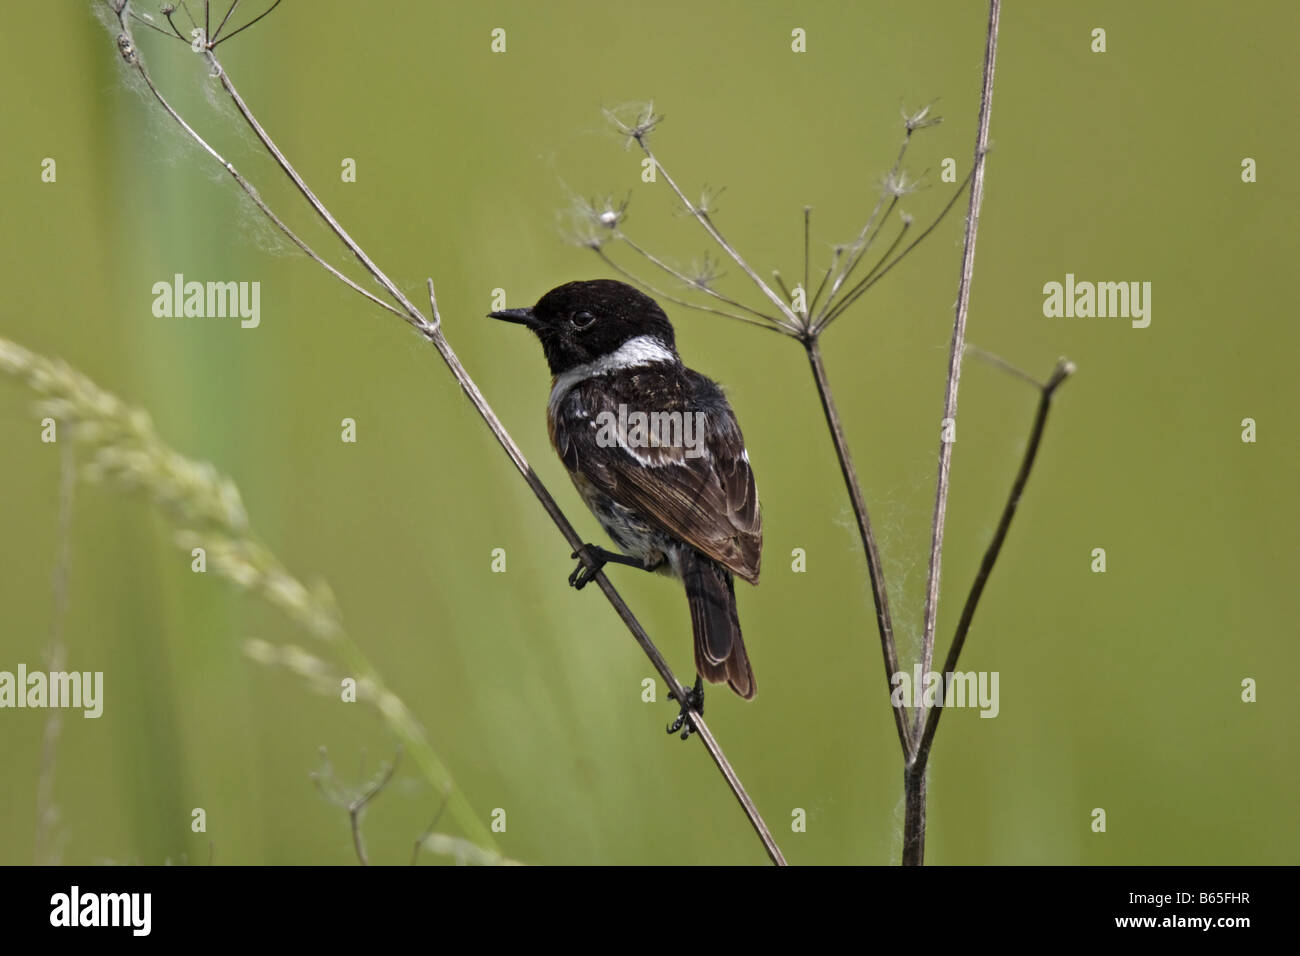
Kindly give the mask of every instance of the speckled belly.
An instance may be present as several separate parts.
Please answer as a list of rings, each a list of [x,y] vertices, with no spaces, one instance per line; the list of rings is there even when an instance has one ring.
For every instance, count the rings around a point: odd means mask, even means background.
[[[623,553],[639,558],[650,569],[662,563],[662,571],[676,572],[675,552],[680,545],[674,539],[648,524],[633,511],[615,501],[580,474],[571,474],[574,484],[580,495],[605,530]]]

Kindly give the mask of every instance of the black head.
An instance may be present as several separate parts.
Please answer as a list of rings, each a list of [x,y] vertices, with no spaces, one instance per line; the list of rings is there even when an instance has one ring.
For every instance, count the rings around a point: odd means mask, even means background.
[[[629,340],[642,336],[652,336],[667,348],[675,351],[674,333],[668,318],[655,301],[632,286],[613,280],[600,279],[566,283],[545,294],[533,308],[494,311],[488,316],[528,326],[540,339],[552,374],[558,374],[612,353]]]

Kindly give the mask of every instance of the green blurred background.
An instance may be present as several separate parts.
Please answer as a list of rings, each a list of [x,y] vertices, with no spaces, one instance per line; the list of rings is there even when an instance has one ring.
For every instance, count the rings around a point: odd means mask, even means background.
[[[1080,371],[1061,391],[1032,482],[971,633],[964,668],[1000,672],[1001,715],[953,709],[940,726],[930,784],[928,863],[1297,863],[1294,606],[1297,442],[1286,434],[1299,332],[1286,316],[1297,254],[1296,7],[1267,3],[1089,3],[1088,9],[1010,2],[1003,13],[988,175],[969,325],[970,341],[1043,378],[1064,354]],[[3,337],[65,360],[151,415],[166,440],[236,479],[258,534],[300,579],[329,581],[354,639],[416,715],[478,815],[507,810],[501,850],[529,863],[763,863],[765,854],[701,746],[663,736],[673,705],[640,700],[650,667],[599,594],[567,589],[568,549],[428,345],[278,241],[228,179],[131,83],[89,1],[15,5],[0,73],[3,107]],[[628,231],[661,254],[689,264],[708,243],[605,124],[600,108],[652,98],[667,118],[653,140],[662,162],[690,192],[723,185],[717,221],[760,271],[802,272],[802,206],[812,205],[814,264],[859,228],[900,141],[899,109],[935,102],[944,124],[917,135],[907,167],[927,182],[902,208],[927,222],[956,188],[938,178],[946,156],[965,174],[973,141],[986,12],[984,3],[369,4],[291,1],[220,51],[247,100],[328,206],[416,302],[433,275],[451,344],[582,534],[604,541],[547,446],[543,410],[549,383],[539,348],[522,331],[483,319],[497,287],[518,307],[565,280],[611,273],[563,236],[574,197],[631,196]],[[65,862],[214,861],[218,863],[355,863],[345,813],[322,798],[309,779],[323,744],[347,782],[392,759],[393,740],[372,710],[316,695],[294,676],[247,660],[246,637],[319,648],[279,611],[211,575],[197,575],[148,501],[85,483],[77,488],[67,638],[72,669],[105,671],[104,717],[65,716],[54,786]],[[851,512],[801,350],[793,341],[673,308],[684,358],[726,385],[745,432],[763,500],[766,542],[762,585],[740,588],[741,614],[762,693],[749,705],[715,687],[709,721],[792,863],[893,863],[901,851],[901,764]],[[960,212],[826,334],[827,363],[880,538],[905,662],[917,648],[941,398],[960,253]],[[51,629],[60,452],[39,440],[28,390],[0,380],[0,669],[38,668]],[[1036,395],[1023,381],[968,360],[962,384],[939,631],[942,654],[1025,443]],[[322,251],[342,261],[181,44],[136,30],[152,69],[178,105]],[[32,862],[43,711],[0,710],[0,863]],[[153,317],[151,284],[180,272],[193,279],[262,282],[262,323]],[[440,801],[408,761],[364,819],[372,861],[403,863]],[[1153,283],[1153,322],[1044,318],[1042,285],[1065,276]],[[680,674],[691,670],[686,602],[673,582],[615,569],[610,575]],[[733,267],[721,287],[756,302]],[[339,442],[342,418],[358,421],[357,444]],[[507,53],[489,52],[492,28],[507,30]],[[1258,160],[1258,183],[1241,182],[1242,158]],[[207,810],[207,833],[190,832],[191,808]],[[357,183],[340,182],[342,158],[357,159]],[[1241,442],[1242,418],[1258,421],[1258,443]],[[807,30],[808,53],[790,52],[793,28]],[[57,160],[57,183],[40,182],[42,158]],[[1107,53],[1089,51],[1094,27],[1107,29]],[[1258,681],[1258,703],[1241,702],[1242,679]],[[794,807],[808,811],[807,833],[790,832]],[[493,548],[506,549],[507,573],[490,573]],[[1089,571],[1096,547],[1107,549],[1107,573]],[[792,549],[806,549],[807,573],[791,572]],[[1107,833],[1089,829],[1095,807],[1107,810]]]

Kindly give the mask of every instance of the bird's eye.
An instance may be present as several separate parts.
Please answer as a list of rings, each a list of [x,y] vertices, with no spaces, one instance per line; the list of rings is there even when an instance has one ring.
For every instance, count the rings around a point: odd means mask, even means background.
[[[575,313],[571,317],[571,322],[574,328],[581,330],[586,328],[593,324],[595,320],[595,316],[591,313],[586,311],[580,311]]]

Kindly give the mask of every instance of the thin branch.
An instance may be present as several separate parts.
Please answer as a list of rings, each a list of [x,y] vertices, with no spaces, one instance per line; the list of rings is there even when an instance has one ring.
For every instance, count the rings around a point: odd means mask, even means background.
[[[978,604],[1002,548],[1036,458],[1055,391],[1076,370],[1072,362],[1061,360],[1046,383],[1035,383],[1040,390],[1040,398],[1028,443],[993,537],[984,554],[962,611],[944,666],[943,674],[950,675],[955,671]],[[916,762],[921,765],[927,761],[944,703],[941,697],[928,713],[923,733],[917,751]]]
[[[804,212],[804,255],[803,288],[805,303],[805,313],[803,317],[805,326],[810,324],[810,305],[808,300],[809,290],[810,225],[811,217],[811,207],[805,205]]]
[[[944,420],[955,423],[959,383],[971,289],[978,225],[983,193],[985,161],[987,156],[1001,0],[990,0],[979,114],[966,227],[944,405]],[[921,672],[926,675],[932,667],[944,530],[950,479],[952,444],[944,434],[941,440],[923,626]],[[905,816],[903,861],[904,865],[921,865],[924,857],[925,815],[925,765],[917,760],[920,748],[909,762],[905,774]],[[926,708],[922,702],[916,708],[916,722],[912,737],[917,737]]]
[[[694,281],[689,277],[675,269],[660,258],[635,242],[620,229],[614,232],[614,239],[624,242],[627,246],[657,267],[690,288],[703,292],[735,308],[746,311],[767,323],[784,328],[784,323],[776,318],[723,295],[703,281]]]
[[[232,0],[231,4],[226,13],[220,22],[215,32],[210,38],[211,42],[216,43],[222,31],[225,27],[230,18],[239,4],[240,0]]]
[[[809,303],[809,315],[816,314],[816,308],[829,279],[834,272],[844,251],[843,246],[836,246],[833,250],[831,261],[819,284],[818,288]]]
[[[892,256],[908,234],[914,220],[909,216],[905,215],[898,234],[867,273],[844,297],[838,307],[826,314],[816,327],[819,335],[829,325],[832,320],[840,315],[884,274],[885,263]],[[901,259],[909,249],[897,258]],[[941,220],[946,210],[939,215]]]
[[[964,350],[978,228],[983,192],[985,163],[988,146],[1000,4],[1000,0],[991,0],[982,90],[967,219],[943,413],[944,422],[955,423],[962,358]],[[932,662],[941,573],[942,553],[950,478],[953,442],[945,438],[940,442],[939,459],[923,629],[922,673],[928,673]],[[918,727],[921,714],[917,712]]]
[[[176,25],[173,18],[174,10],[165,10],[163,14],[167,20],[169,25],[180,40],[188,45],[191,41],[181,31]]]
[[[188,4],[187,0],[180,0],[180,6],[189,20],[192,28],[197,29],[197,22],[188,8]]]
[[[688,200],[676,182],[662,165],[648,144],[646,130],[638,127],[630,133],[657,170],[691,215],[697,220],[713,239],[737,264],[766,297],[774,304],[785,319],[781,324],[792,332],[801,328],[799,318],[771,287],[752,269],[748,263],[722,235],[706,211]]]
[[[179,39],[188,45],[189,41],[177,31],[172,24],[172,33],[165,30],[149,20],[132,12],[131,15],[132,19],[150,29],[170,38]]]
[[[428,323],[420,312],[366,254],[316,196],[264,129],[246,104],[213,51],[209,50],[204,54],[213,71],[246,123],[300,193],[309,203],[318,216],[335,234],[367,271],[403,309],[406,321],[423,332]]]
[[[791,335],[783,326],[755,320],[747,316],[699,304],[681,298],[656,287],[615,262],[598,244],[589,246],[606,264],[633,284],[643,288],[658,299],[676,304],[690,309],[720,316],[785,335]]]
[[[826,301],[826,310],[830,309],[839,290],[866,251],[874,237],[873,229],[887,196],[892,196],[889,211],[893,209],[899,198],[898,194],[883,187],[876,203],[857,237],[849,247],[849,255],[840,273],[836,276]],[[894,164],[885,182],[886,188],[896,182],[911,139],[912,130],[909,125]]]
[[[347,810],[354,849],[361,866],[370,866],[361,831],[360,820],[362,813],[378,794],[384,790],[392,779],[401,756],[401,748],[399,744],[392,764],[383,763],[375,780],[362,790],[354,790],[352,786],[341,783],[337,778],[325,747],[319,749],[322,765],[320,770],[312,772],[309,776],[325,799],[332,804]],[[358,780],[362,779],[364,773],[365,753],[364,748],[360,755],[357,776]],[[450,796],[449,792],[444,799],[444,807]]]
[[[906,712],[901,703],[892,706],[892,679],[899,671],[897,651],[882,564],[859,481],[835,405],[815,335],[806,339],[805,345],[819,395],[857,521],[867,563],[884,662],[887,687],[904,756],[909,757],[912,750]]]
[[[974,172],[973,168],[934,219],[904,250],[883,266],[879,265],[839,300],[833,309],[828,306],[823,310],[824,314],[815,326],[818,335],[836,318],[849,308],[858,298],[879,281],[921,243],[942,223],[972,179]]]
[[[427,320],[349,235],[305,183],[254,116],[210,47],[204,56],[248,126],[320,218],[329,227],[367,271],[404,310],[403,318],[435,346],[455,378],[573,550],[593,569],[590,558],[581,539],[501,423],[443,335],[431,278],[429,282],[433,321]],[[785,865],[784,857],[754,805],[698,711],[689,707],[686,715],[727,782],[774,863]],[[628,607],[603,572],[597,571],[593,578],[678,701],[687,700],[687,692]],[[118,48],[126,62],[136,67],[141,75],[148,77],[123,13],[125,6],[112,5],[124,34],[118,38]],[[178,124],[234,175],[233,167],[219,156],[167,102],[150,82],[154,95]],[[267,206],[259,201],[257,207],[279,224]],[[256,22],[260,17],[230,34],[227,40]],[[277,0],[263,17],[281,2]],[[246,192],[255,195],[250,186],[245,186]],[[330,273],[340,276],[331,266]]]
[[[782,277],[779,270],[773,270],[773,279],[776,284],[785,298],[787,302],[793,303],[793,298]]]
[[[997,355],[982,349],[968,342],[965,347],[966,354],[971,355],[985,362],[1033,385],[1041,391],[1046,386],[1030,374]]]
[[[849,247],[849,256],[842,269],[832,285],[823,308],[823,312],[830,312],[836,303],[836,297],[842,287],[843,283],[847,281],[879,234],[879,228],[874,228],[865,238],[865,242],[861,238]],[[886,218],[897,207],[900,196],[894,195],[885,211]],[[873,209],[872,221],[868,223],[868,227],[873,226],[876,213]]]
[[[400,753],[400,747],[392,764],[384,765],[380,778],[365,791],[349,803],[348,808],[354,847],[361,865],[369,867],[369,863],[360,829],[360,815],[366,807],[390,782],[395,772]]]
[[[435,814],[431,822],[422,834],[416,839],[413,849],[410,865],[415,866],[418,861],[419,854],[429,836],[433,834],[447,806],[447,800],[445,799]]]
[[[228,40],[233,38],[259,21],[270,14],[283,0],[274,0],[271,6],[261,14],[252,20],[235,30],[227,36],[218,40],[214,40],[210,41],[210,49],[215,49],[215,47]]]
[[[362,287],[321,257],[282,220],[269,207],[252,186],[233,165],[212,146],[174,109],[155,84],[129,34],[124,34],[118,41],[119,50],[125,62],[135,69],[153,95],[163,108],[201,148],[220,164],[266,217],[306,255],[332,275],[376,305],[400,317],[407,318],[404,314]]]

